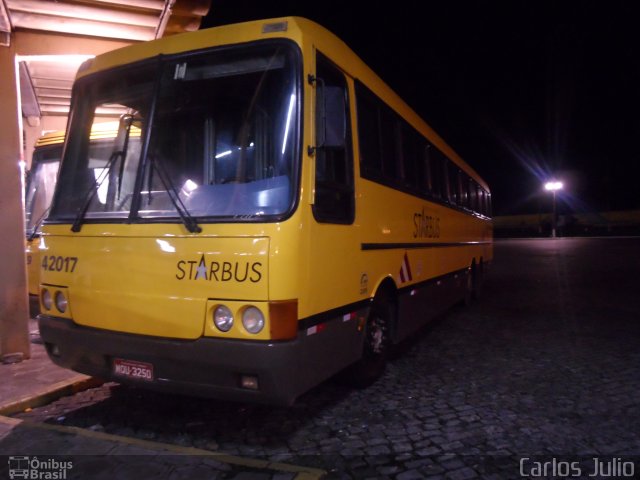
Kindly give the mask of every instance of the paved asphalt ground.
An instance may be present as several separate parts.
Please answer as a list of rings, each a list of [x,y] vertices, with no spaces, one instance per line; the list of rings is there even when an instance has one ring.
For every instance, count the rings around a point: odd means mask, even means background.
[[[531,478],[547,478],[588,477],[598,464],[602,469],[598,478],[622,478],[629,472],[640,478],[640,238],[566,238],[496,241],[494,265],[487,280],[481,301],[468,308],[457,307],[436,320],[400,350],[381,380],[366,390],[353,390],[330,380],[301,397],[292,408],[276,408],[158,394],[106,384],[16,416],[21,418],[225,453],[320,468],[329,472],[328,478],[388,478],[402,480],[426,478],[470,479],[474,478],[519,479],[521,471]]]

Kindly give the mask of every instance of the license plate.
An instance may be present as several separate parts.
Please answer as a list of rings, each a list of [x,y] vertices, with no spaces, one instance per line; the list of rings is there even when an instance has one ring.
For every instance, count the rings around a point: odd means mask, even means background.
[[[123,359],[118,358],[114,358],[113,363],[113,371],[114,375],[127,378],[148,381],[153,381],[154,377],[153,374],[153,365],[149,363]]]

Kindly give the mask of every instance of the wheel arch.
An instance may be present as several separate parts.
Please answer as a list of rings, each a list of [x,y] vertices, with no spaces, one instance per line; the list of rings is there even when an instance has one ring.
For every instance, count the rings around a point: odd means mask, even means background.
[[[370,299],[372,304],[375,300],[391,302],[392,307],[393,317],[390,326],[390,334],[392,343],[395,343],[397,339],[397,334],[399,314],[399,291],[395,281],[390,275],[379,279],[377,284]]]

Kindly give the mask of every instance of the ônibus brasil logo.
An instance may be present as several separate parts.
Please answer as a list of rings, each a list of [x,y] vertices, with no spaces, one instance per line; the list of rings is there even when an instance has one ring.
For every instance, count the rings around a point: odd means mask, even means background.
[[[10,456],[8,460],[9,476],[12,480],[17,478],[39,480],[63,480],[67,479],[67,472],[73,468],[72,461],[62,461],[50,458],[46,459],[38,459],[38,457],[20,456]]]

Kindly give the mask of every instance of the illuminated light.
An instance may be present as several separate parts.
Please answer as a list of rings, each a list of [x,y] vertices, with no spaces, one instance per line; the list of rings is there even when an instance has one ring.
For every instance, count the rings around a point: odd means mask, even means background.
[[[27,62],[47,62],[68,64],[71,65],[80,64],[95,57],[95,55],[68,54],[70,55],[21,55],[15,56],[18,62],[24,61]]]
[[[240,380],[240,384],[242,388],[252,390],[259,390],[259,386],[258,377],[250,375],[242,375]]]
[[[555,191],[563,189],[563,182],[559,181],[548,181],[550,182],[546,182],[544,186],[545,190],[550,191]]]
[[[174,253],[176,252],[176,248],[169,243],[168,241],[160,239],[156,239],[156,242],[162,251],[169,253]]]
[[[216,160],[217,159],[230,155],[232,152],[232,150],[228,150],[216,155],[215,156]]]
[[[292,113],[296,97],[293,93],[290,98],[290,102],[287,115],[287,120],[286,122],[284,136],[282,148],[282,154],[285,154],[286,147],[289,131],[291,121]]]

